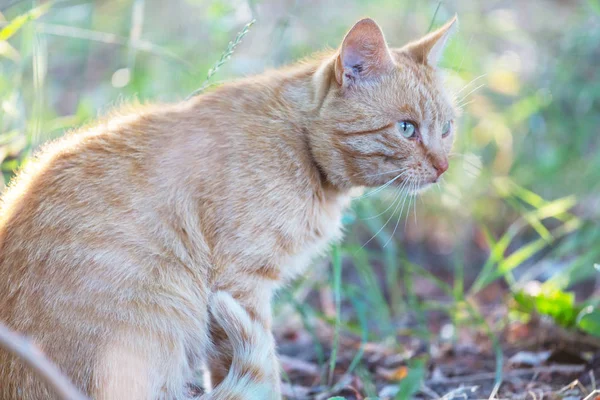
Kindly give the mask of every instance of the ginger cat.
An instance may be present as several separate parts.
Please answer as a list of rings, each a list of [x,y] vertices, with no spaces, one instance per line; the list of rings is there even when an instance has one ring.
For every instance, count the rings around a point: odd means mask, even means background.
[[[453,140],[454,103],[444,90],[435,66],[456,23],[456,17],[440,29],[399,49],[389,49],[378,25],[371,19],[362,19],[348,32],[339,50],[301,64],[224,85],[211,92],[174,105],[142,106],[68,135],[44,147],[30,164],[21,172],[4,195],[0,219],[0,320],[33,340],[81,390],[96,400],[192,399],[189,386],[201,364],[207,364],[214,389],[202,399],[280,399],[279,370],[272,334],[270,301],[275,290],[299,274],[341,234],[340,221],[355,186],[377,187],[391,181],[419,190],[436,181],[448,167],[448,156]],[[0,349],[0,399],[49,399],[55,395],[18,360]]]

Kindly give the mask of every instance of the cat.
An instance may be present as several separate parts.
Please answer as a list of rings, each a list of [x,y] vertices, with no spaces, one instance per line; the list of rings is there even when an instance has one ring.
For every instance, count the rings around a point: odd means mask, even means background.
[[[274,292],[305,269],[313,259],[342,237],[341,216],[351,201],[353,188],[390,185],[422,190],[436,181],[448,169],[448,156],[454,136],[455,103],[445,89],[436,67],[446,44],[457,25],[456,16],[439,29],[401,48],[389,48],[379,27],[372,19],[362,19],[349,30],[338,50],[295,65],[223,85],[205,94],[172,105],[138,105],[45,145],[3,193],[0,224],[0,321],[31,339],[84,393],[95,399],[192,399],[189,386],[200,366],[207,365],[213,390],[202,399],[281,399],[279,369],[271,326],[271,300]],[[0,399],[49,399],[54,394],[19,361],[0,349]]]

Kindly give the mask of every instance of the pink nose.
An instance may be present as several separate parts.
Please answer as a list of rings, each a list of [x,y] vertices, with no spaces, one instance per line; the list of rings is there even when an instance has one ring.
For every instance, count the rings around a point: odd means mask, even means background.
[[[448,160],[444,158],[444,159],[433,161],[433,166],[437,172],[438,177],[442,175],[448,169],[449,165]]]

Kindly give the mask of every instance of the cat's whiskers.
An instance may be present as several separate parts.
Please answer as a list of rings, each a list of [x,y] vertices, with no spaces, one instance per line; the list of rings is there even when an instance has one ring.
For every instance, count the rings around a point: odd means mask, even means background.
[[[378,217],[386,213],[389,209],[393,207],[394,203],[393,201],[392,204],[389,206],[382,212],[374,216],[366,217],[368,218],[364,218],[361,220],[370,220]],[[406,181],[402,183],[402,184],[396,191],[394,197],[395,199],[398,195],[402,195],[402,192],[406,187],[407,182]]]
[[[443,186],[447,183],[444,176],[441,176],[437,183],[439,188],[441,192],[448,194],[451,192],[447,190],[444,190]]]
[[[380,229],[366,242],[360,247],[361,250],[377,236],[387,225],[395,214],[397,210],[400,205],[402,198],[402,193],[399,193],[394,200],[392,204],[397,206],[394,209],[394,210],[390,216]]]
[[[399,172],[403,172],[408,170],[410,168],[406,167],[402,167],[404,168],[396,169],[398,170],[387,171],[375,174],[363,175],[361,176],[366,177],[372,177],[384,175]]]
[[[406,192],[403,199],[401,208],[399,213],[398,216],[397,222],[392,233],[385,244],[384,244],[383,248],[385,248],[393,238],[397,229],[403,213],[404,207],[406,200],[406,198],[410,196],[410,192]],[[407,211],[407,217],[408,215],[408,209]],[[412,184],[412,179],[411,182]]]
[[[407,223],[409,219],[408,216],[409,218],[410,207],[411,209],[412,195],[409,199],[409,201],[407,211],[407,218],[405,220],[405,231],[407,227]]]
[[[386,188],[401,177],[405,175],[405,174],[409,172],[407,169],[406,171],[402,172],[381,186],[371,191],[360,196],[355,198],[355,200],[362,199],[378,193]]]
[[[461,103],[463,103],[468,97],[469,96],[486,85],[485,84],[484,82],[483,84],[481,84],[476,87],[463,96],[461,99],[456,101],[456,104],[457,102],[459,108],[461,107]]]
[[[417,220],[417,204],[416,198],[413,204],[414,207],[414,211],[415,225],[416,227],[418,225]],[[421,181],[420,177],[419,179],[416,186],[419,187]],[[419,197],[418,193],[414,196]]]
[[[486,76],[487,76],[487,74],[483,74],[473,79],[462,87],[461,89],[454,93],[454,98],[456,99],[458,95],[474,83],[480,79]]]
[[[471,100],[464,103],[460,104],[459,103],[456,107],[461,110],[463,110],[465,106],[466,106],[474,102],[476,100]]]

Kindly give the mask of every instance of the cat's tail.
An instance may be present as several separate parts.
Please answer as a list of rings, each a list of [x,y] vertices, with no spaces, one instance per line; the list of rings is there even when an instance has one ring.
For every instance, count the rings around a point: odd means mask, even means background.
[[[223,328],[232,344],[233,350],[232,365],[226,378],[211,392],[202,396],[200,400],[261,400],[274,398],[274,382],[279,379],[279,372],[273,364],[274,343],[271,333],[263,326],[251,318],[243,307],[226,292],[217,292],[210,299],[210,311],[216,322]]]

